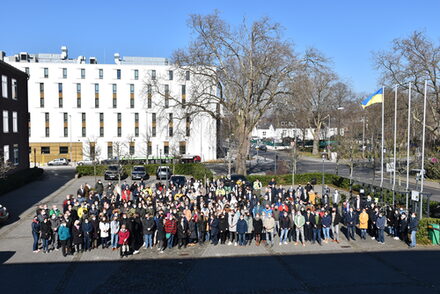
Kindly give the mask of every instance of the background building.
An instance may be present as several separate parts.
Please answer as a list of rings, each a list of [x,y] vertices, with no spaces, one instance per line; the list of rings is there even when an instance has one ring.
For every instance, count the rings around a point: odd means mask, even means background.
[[[0,121],[0,156],[2,160],[0,174],[7,171],[12,172],[29,168],[29,146],[28,123],[29,119],[28,108],[28,76],[20,70],[2,61],[1,60],[4,54],[0,51],[0,76],[1,80],[0,87],[0,111],[2,118]]]
[[[175,72],[166,58],[130,57],[121,58],[119,54],[114,54],[114,64],[99,64],[96,58],[80,56],[74,59],[69,59],[67,48],[62,46],[60,54],[30,54],[22,52],[13,56],[5,56],[4,60],[29,74],[29,105],[30,117],[29,130],[30,134],[29,141],[38,163],[44,163],[55,158],[63,157],[76,161],[93,157],[104,159],[119,157],[126,158],[153,158],[186,154],[200,155],[203,161],[215,159],[217,142],[216,121],[207,115],[186,116],[184,107],[175,107],[173,100],[154,93],[148,81],[157,80],[164,92],[180,99],[189,99],[192,80],[189,72]],[[29,157],[33,160],[34,154]]]

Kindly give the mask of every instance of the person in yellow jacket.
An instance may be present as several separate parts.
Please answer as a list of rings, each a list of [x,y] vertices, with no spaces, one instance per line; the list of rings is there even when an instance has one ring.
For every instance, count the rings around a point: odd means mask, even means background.
[[[314,205],[315,205],[316,199],[316,193],[312,190],[311,189],[308,193],[309,197],[309,202]]]
[[[87,211],[88,210],[87,207],[86,207],[84,202],[80,204],[82,205],[77,209],[77,213],[79,218],[82,219],[83,216]]]
[[[365,209],[362,209],[362,211],[359,216],[359,228],[361,232],[361,239],[366,239],[366,232],[368,228],[368,224],[369,218],[368,214],[367,214]]]

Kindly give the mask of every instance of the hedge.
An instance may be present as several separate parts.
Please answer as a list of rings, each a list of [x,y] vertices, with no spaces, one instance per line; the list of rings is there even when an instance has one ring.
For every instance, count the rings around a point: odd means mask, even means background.
[[[202,179],[206,176],[208,178],[212,178],[213,176],[212,172],[201,163],[187,163],[183,164],[175,164],[174,167],[174,174],[187,175],[193,176],[196,179]],[[77,166],[76,171],[78,177],[85,176],[94,176],[94,166]],[[149,164],[145,166],[147,172],[150,176],[154,176],[156,172],[158,166],[168,166],[173,170],[173,164]],[[96,165],[96,176],[103,176],[108,167],[107,165]],[[124,165],[123,168],[127,175],[130,177],[133,165]]]
[[[21,170],[9,175],[4,178],[0,179],[0,195],[11,191],[27,184],[37,179],[43,175],[44,170],[40,168],[30,168]]]
[[[417,240],[417,244],[427,245],[432,244],[432,241],[429,239],[428,234],[428,225],[431,224],[440,224],[440,219],[438,218],[424,218],[419,221],[419,225],[418,230],[416,236]]]

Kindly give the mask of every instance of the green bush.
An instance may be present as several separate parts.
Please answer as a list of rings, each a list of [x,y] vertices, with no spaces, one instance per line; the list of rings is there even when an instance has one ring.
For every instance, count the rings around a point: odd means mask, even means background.
[[[11,191],[27,184],[39,178],[44,172],[44,170],[40,168],[29,168],[9,175],[4,178],[0,179],[0,195]]]
[[[419,223],[419,227],[416,236],[417,240],[417,244],[427,245],[432,244],[432,243],[428,236],[428,225],[431,224],[440,224],[440,219],[438,218],[422,218]]]
[[[431,161],[427,160],[425,160],[425,164],[426,176],[431,179],[440,179],[440,163],[435,163]]]
[[[206,176],[208,178],[212,178],[213,176],[212,172],[201,163],[188,163],[184,164],[175,164],[174,167],[174,174],[176,174],[192,176],[196,179],[202,179]],[[77,166],[76,170],[78,177],[85,176],[94,176],[94,166]],[[150,164],[145,166],[146,170],[150,177],[155,176],[156,171],[158,166],[168,166],[173,170],[173,164]],[[107,165],[96,165],[96,176],[104,176],[105,171],[108,167]],[[124,165],[123,168],[125,172],[130,177],[133,165]]]

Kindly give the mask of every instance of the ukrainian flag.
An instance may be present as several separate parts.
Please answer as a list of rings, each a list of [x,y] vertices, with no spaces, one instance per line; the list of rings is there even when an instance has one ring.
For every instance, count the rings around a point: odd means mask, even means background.
[[[384,98],[383,91],[383,87],[376,92],[361,102],[362,107],[365,108],[371,105],[378,103],[382,103]]]

